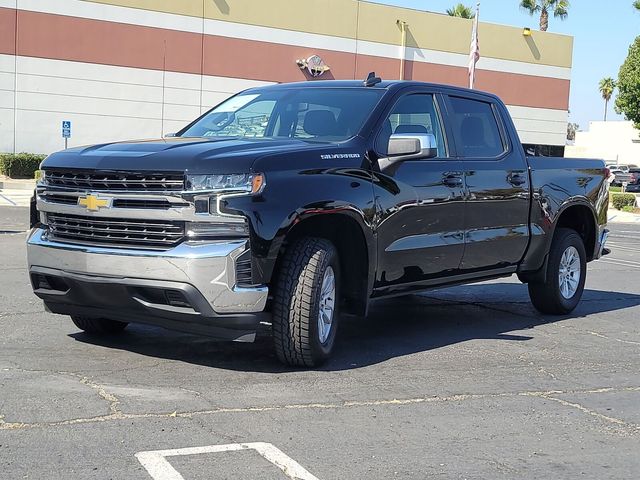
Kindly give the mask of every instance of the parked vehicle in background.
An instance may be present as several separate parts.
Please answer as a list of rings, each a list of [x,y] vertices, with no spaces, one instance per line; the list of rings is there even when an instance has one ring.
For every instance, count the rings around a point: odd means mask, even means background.
[[[449,86],[411,82],[384,82],[372,75],[365,81],[328,81],[275,85],[247,90],[220,104],[171,138],[75,148],[51,155],[42,165],[44,172],[33,203],[32,230],[28,239],[28,264],[33,289],[52,313],[69,315],[79,328],[94,335],[122,331],[129,322],[147,323],[234,341],[253,341],[260,324],[271,325],[277,357],[288,365],[317,366],[332,354],[341,312],[365,317],[371,300],[433,288],[515,275],[527,285],[533,305],[546,315],[571,313],[582,297],[588,263],[604,254],[609,191],[604,161],[526,157],[506,105],[494,95]]]
[[[615,186],[621,186],[626,183],[627,184],[634,184],[638,179],[640,175],[637,170],[629,170],[625,172],[621,170],[612,170],[611,173],[615,176],[613,181],[611,184]]]
[[[626,190],[627,192],[632,193],[636,193],[640,192],[640,168],[635,167],[630,169],[630,174],[634,176],[636,180],[632,182],[627,185]]]
[[[620,171],[624,173],[629,173],[630,169],[634,168],[638,168],[637,165],[629,164],[607,164],[606,167],[613,171]]]

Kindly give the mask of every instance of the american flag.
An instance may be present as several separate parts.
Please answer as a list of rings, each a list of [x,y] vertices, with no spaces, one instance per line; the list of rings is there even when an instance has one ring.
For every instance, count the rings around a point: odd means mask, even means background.
[[[476,65],[480,57],[480,51],[478,31],[479,14],[480,2],[477,5],[476,13],[473,24],[472,37],[470,47],[469,72],[469,88],[474,89],[475,77]]]

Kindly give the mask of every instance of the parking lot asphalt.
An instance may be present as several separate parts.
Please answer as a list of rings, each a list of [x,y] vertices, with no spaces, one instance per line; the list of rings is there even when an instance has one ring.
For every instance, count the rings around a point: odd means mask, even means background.
[[[612,224],[611,255],[590,264],[585,296],[574,314],[562,317],[543,316],[532,310],[525,287],[512,278],[376,302],[368,319],[348,319],[342,324],[336,357],[319,370],[289,370],[278,363],[267,335],[252,344],[230,344],[145,326],[131,325],[122,336],[98,339],[79,332],[68,318],[45,313],[39,300],[31,293],[25,266],[26,208],[2,207],[0,213],[0,479],[276,479],[280,478],[333,479],[466,479],[533,478],[636,479],[640,465],[640,225]],[[282,453],[266,454],[246,443],[268,444]],[[234,445],[190,450],[182,448]],[[140,454],[161,449],[171,452]]]

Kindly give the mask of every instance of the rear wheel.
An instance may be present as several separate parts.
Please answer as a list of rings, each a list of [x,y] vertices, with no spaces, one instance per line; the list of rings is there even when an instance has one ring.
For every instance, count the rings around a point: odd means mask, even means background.
[[[338,307],[340,276],[338,256],[335,248],[329,240],[314,238],[302,238],[291,245],[284,254],[274,293],[273,312],[273,333],[276,352],[281,362],[293,366],[313,367],[321,364],[329,358],[334,347],[339,317]]]
[[[529,294],[534,307],[542,313],[551,314],[567,314],[574,310],[581,298],[586,278],[586,253],[582,239],[574,230],[562,228],[556,232],[550,249],[547,269],[546,282],[534,281],[528,284]]]
[[[97,335],[107,335],[119,333],[127,327],[128,323],[108,319],[74,315],[70,317],[75,325],[86,333]]]

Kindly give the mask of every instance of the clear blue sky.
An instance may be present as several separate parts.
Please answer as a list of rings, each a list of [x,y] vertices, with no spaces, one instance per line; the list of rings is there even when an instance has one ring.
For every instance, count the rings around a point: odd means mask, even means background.
[[[603,119],[604,104],[598,91],[598,84],[601,78],[609,76],[616,78],[620,67],[626,57],[629,46],[640,33],[640,12],[635,12],[632,6],[632,0],[611,0],[607,2],[592,0],[572,0],[568,19],[564,21],[551,17],[549,31],[566,34],[574,36],[574,48],[570,106],[570,121],[578,123],[583,130],[588,129],[589,121]],[[487,22],[525,27],[538,28],[538,18],[521,11],[518,0],[482,0],[480,20]],[[442,12],[458,3],[458,0],[368,0],[378,3],[383,3],[436,12]],[[614,113],[612,102],[610,102],[609,119],[623,119]],[[469,6],[475,6],[476,0],[469,0],[461,2]]]

